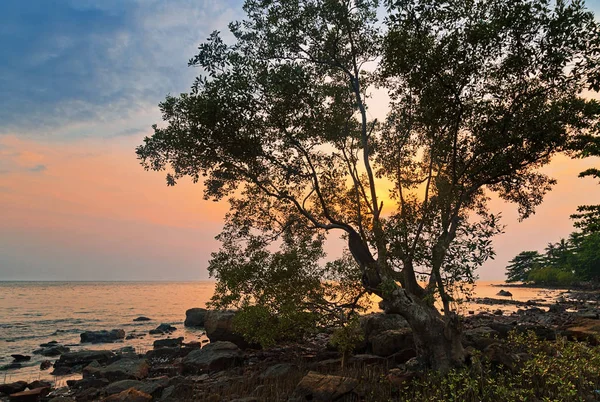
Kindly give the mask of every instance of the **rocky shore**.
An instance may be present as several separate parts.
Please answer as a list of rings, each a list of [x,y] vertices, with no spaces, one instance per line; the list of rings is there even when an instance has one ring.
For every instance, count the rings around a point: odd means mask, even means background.
[[[343,369],[341,355],[330,343],[330,333],[321,333],[308,337],[303,342],[278,345],[268,349],[261,349],[248,343],[232,329],[233,311],[209,311],[196,307],[187,311],[185,325],[204,329],[211,343],[193,342],[185,343],[183,338],[169,337],[174,327],[163,323],[152,331],[166,337],[154,341],[153,349],[139,354],[132,348],[70,351],[68,347],[52,342],[42,345],[34,352],[50,357],[45,364],[55,376],[78,375],[78,379],[70,379],[63,383],[59,381],[16,381],[0,385],[0,401],[174,401],[195,400],[218,401],[294,401],[369,400],[369,384],[364,378],[378,378],[390,387],[401,387],[421,375],[411,331],[404,319],[398,315],[370,314],[359,319],[364,339]],[[481,313],[464,316],[464,344],[471,355],[480,354],[493,363],[509,369],[526,357],[503,346],[510,333],[534,333],[540,339],[553,341],[559,338],[596,345],[600,328],[598,301],[600,297],[597,292],[564,294],[554,303],[545,302],[520,303],[518,311],[508,314]],[[128,336],[122,329],[81,333],[83,342],[107,343],[120,340]],[[491,305],[512,303],[505,294],[485,301]],[[13,356],[15,360],[27,360],[27,354]]]

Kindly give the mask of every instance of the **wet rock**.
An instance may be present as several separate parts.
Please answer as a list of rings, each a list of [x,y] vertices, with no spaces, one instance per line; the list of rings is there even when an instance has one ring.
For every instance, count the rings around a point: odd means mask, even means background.
[[[149,331],[150,334],[163,334],[170,333],[176,330],[177,328],[169,324],[163,323],[161,323],[158,327],[154,329]]]
[[[503,290],[501,290],[495,295],[500,296],[507,297],[511,297],[513,296],[511,292]]]
[[[10,399],[11,402],[36,402],[47,395],[51,389],[50,387],[40,387],[38,388],[32,389],[11,394]]]
[[[51,347],[59,344],[58,341],[54,340],[50,341],[49,342],[40,344],[39,346],[43,348],[47,347]]]
[[[55,362],[54,367],[59,368],[64,367],[69,368],[79,366],[83,367],[89,365],[91,362],[96,361],[101,364],[104,364],[116,356],[112,351],[106,350],[80,350],[82,351],[70,352],[62,354],[59,359]]]
[[[415,348],[412,331],[409,329],[400,329],[398,330],[390,330],[384,331],[376,335],[371,338],[371,346],[373,354],[379,356],[386,357],[404,349]]]
[[[28,385],[26,381],[19,381],[15,382],[2,384],[0,384],[0,394],[6,394],[8,395],[23,391],[27,388],[27,384]]]
[[[67,347],[60,344],[54,344],[48,343],[50,344],[41,344],[44,345],[49,345],[47,346],[43,346],[39,349],[34,350],[32,354],[38,354],[47,357],[54,357],[70,351],[70,348]]]
[[[31,389],[42,388],[51,388],[52,386],[52,384],[50,382],[41,380],[36,380],[28,384],[27,388]]]
[[[18,354],[13,354],[10,356],[14,359],[13,361],[17,363],[23,362],[31,360],[31,356],[24,355]]]
[[[208,310],[203,308],[191,308],[186,311],[186,318],[184,322],[184,326],[189,327],[204,327],[205,321],[205,317]]]
[[[182,344],[184,338],[182,337],[178,337],[180,338],[172,338],[162,339],[154,341],[153,346],[155,349],[167,347],[180,347]]]
[[[149,363],[144,359],[122,359],[103,367],[96,367],[92,364],[83,369],[83,378],[105,378],[111,381],[118,381],[128,379],[134,379],[139,380],[147,377],[149,369]]]
[[[102,401],[107,402],[148,402],[152,401],[152,396],[144,392],[136,390],[135,388],[131,388],[118,394],[112,395],[102,400]]]
[[[314,372],[309,372],[298,384],[294,392],[293,397],[301,400],[322,401],[331,401],[340,399],[352,393],[358,385],[358,381],[354,379],[338,376],[321,374]]]
[[[143,316],[139,316],[141,317],[138,317],[134,319],[133,318],[133,322],[140,322],[151,321],[151,319],[147,317]]]
[[[501,316],[503,315],[503,311],[500,309],[496,309],[498,310],[495,310],[493,314],[497,316]]]
[[[105,330],[95,331],[86,331],[80,335],[81,341],[83,343],[109,343],[121,340],[125,337],[125,331],[122,329],[114,329],[109,331]]]
[[[206,334],[212,343],[213,342],[224,341],[231,342],[242,348],[248,347],[250,345],[244,339],[242,335],[235,333],[233,326],[233,319],[235,315],[235,311],[225,311],[209,310],[205,316],[205,321],[204,325],[206,330]]]
[[[243,359],[241,351],[234,343],[225,341],[219,341],[209,344],[199,350],[195,350],[188,354],[183,360],[184,373],[198,374],[209,371],[219,371],[242,364]]]
[[[40,370],[46,370],[52,367],[52,361],[48,360],[43,360],[40,364]]]

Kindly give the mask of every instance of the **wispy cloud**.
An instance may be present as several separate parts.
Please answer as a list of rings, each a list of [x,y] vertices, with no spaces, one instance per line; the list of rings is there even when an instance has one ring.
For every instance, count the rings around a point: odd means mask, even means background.
[[[3,123],[0,132],[21,132],[33,137],[72,136],[73,132],[62,133],[61,127],[75,123],[92,122],[97,126],[116,120],[126,120],[145,109],[152,108],[168,93],[186,90],[195,72],[185,66],[198,43],[205,39],[213,29],[223,29],[229,20],[237,18],[234,10],[242,9],[238,2],[217,2],[206,0],[171,0],[167,2],[158,0],[58,0],[50,2],[43,0],[3,0],[0,4],[0,46],[3,50],[3,56],[0,60],[0,119]],[[90,131],[95,135],[111,136],[116,133],[99,129]],[[125,124],[125,133],[132,129]]]
[[[46,165],[40,164],[37,165],[28,169],[31,172],[42,172],[46,170],[47,169]]]

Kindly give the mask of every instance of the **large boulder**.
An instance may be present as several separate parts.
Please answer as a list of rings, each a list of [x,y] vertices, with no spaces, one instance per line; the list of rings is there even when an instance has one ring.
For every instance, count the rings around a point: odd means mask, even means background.
[[[294,392],[294,398],[302,400],[321,401],[330,401],[339,400],[351,394],[358,387],[358,382],[356,379],[338,376],[321,374],[316,372],[311,371],[299,382]]]
[[[386,357],[403,350],[411,349],[415,349],[415,346],[412,331],[409,329],[392,329],[380,333],[371,337],[371,347],[374,355]]]
[[[83,343],[108,343],[117,341],[122,340],[125,336],[125,331],[122,329],[114,329],[109,331],[105,330],[95,331],[86,331],[80,335],[81,341]]]
[[[115,357],[115,354],[109,350],[83,350],[79,351],[65,353],[60,356],[59,360],[55,361],[54,368],[67,367],[71,368],[73,367],[80,366],[84,367],[94,361],[96,361],[101,364],[107,363],[107,362]]]
[[[234,343],[225,341],[218,341],[213,343],[208,344],[201,349],[192,351],[182,361],[185,373],[198,374],[208,372],[221,371],[225,369],[242,364],[243,359],[241,351]]]
[[[105,367],[98,367],[94,365],[90,365],[84,368],[83,373],[83,378],[105,378],[111,381],[117,381],[129,379],[138,380],[148,377],[149,365],[145,359],[122,359],[108,365]]]
[[[245,341],[242,335],[235,333],[233,326],[233,322],[236,312],[229,310],[209,310],[205,316],[205,321],[204,325],[207,337],[209,338],[211,342],[225,341],[233,343],[240,347],[244,348],[248,346],[248,342]]]
[[[203,308],[191,308],[186,311],[186,318],[184,322],[184,326],[189,327],[204,327],[205,321],[205,317],[208,310]]]

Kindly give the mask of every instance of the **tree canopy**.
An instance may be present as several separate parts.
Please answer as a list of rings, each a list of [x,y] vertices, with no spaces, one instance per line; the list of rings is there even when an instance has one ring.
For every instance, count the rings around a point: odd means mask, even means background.
[[[378,0],[246,0],[244,7],[247,18],[228,26],[234,39],[230,44],[216,31],[201,45],[189,64],[201,70],[189,93],[169,97],[160,105],[164,122],[136,151],[145,169],[168,170],[166,183],[173,185],[184,176],[203,181],[206,199],[230,199],[231,207],[221,239],[224,247],[214,255],[209,267],[219,282],[215,299],[223,305],[262,298],[271,283],[301,274],[321,283],[339,272],[361,279],[351,298],[356,301],[365,290],[380,296],[384,311],[402,314],[412,326],[418,351],[429,365],[444,368],[464,361],[457,318],[452,311],[451,286],[459,281],[474,279],[475,269],[494,255],[491,238],[502,230],[497,214],[487,208],[490,193],[516,204],[522,218],[530,216],[556,181],[538,171],[557,153],[564,151],[573,136],[595,135],[599,104],[579,96],[583,89],[596,84],[598,26],[581,1],[551,3],[545,0],[402,0],[385,2],[385,18],[378,22]],[[344,235],[355,263],[348,269],[334,271],[338,263],[322,266],[322,243],[335,232]],[[371,118],[376,86],[389,94],[387,117],[381,121]],[[295,304],[308,308],[315,303],[299,292]],[[433,304],[437,297],[443,305],[444,317]],[[353,310],[357,303],[343,303]]]

